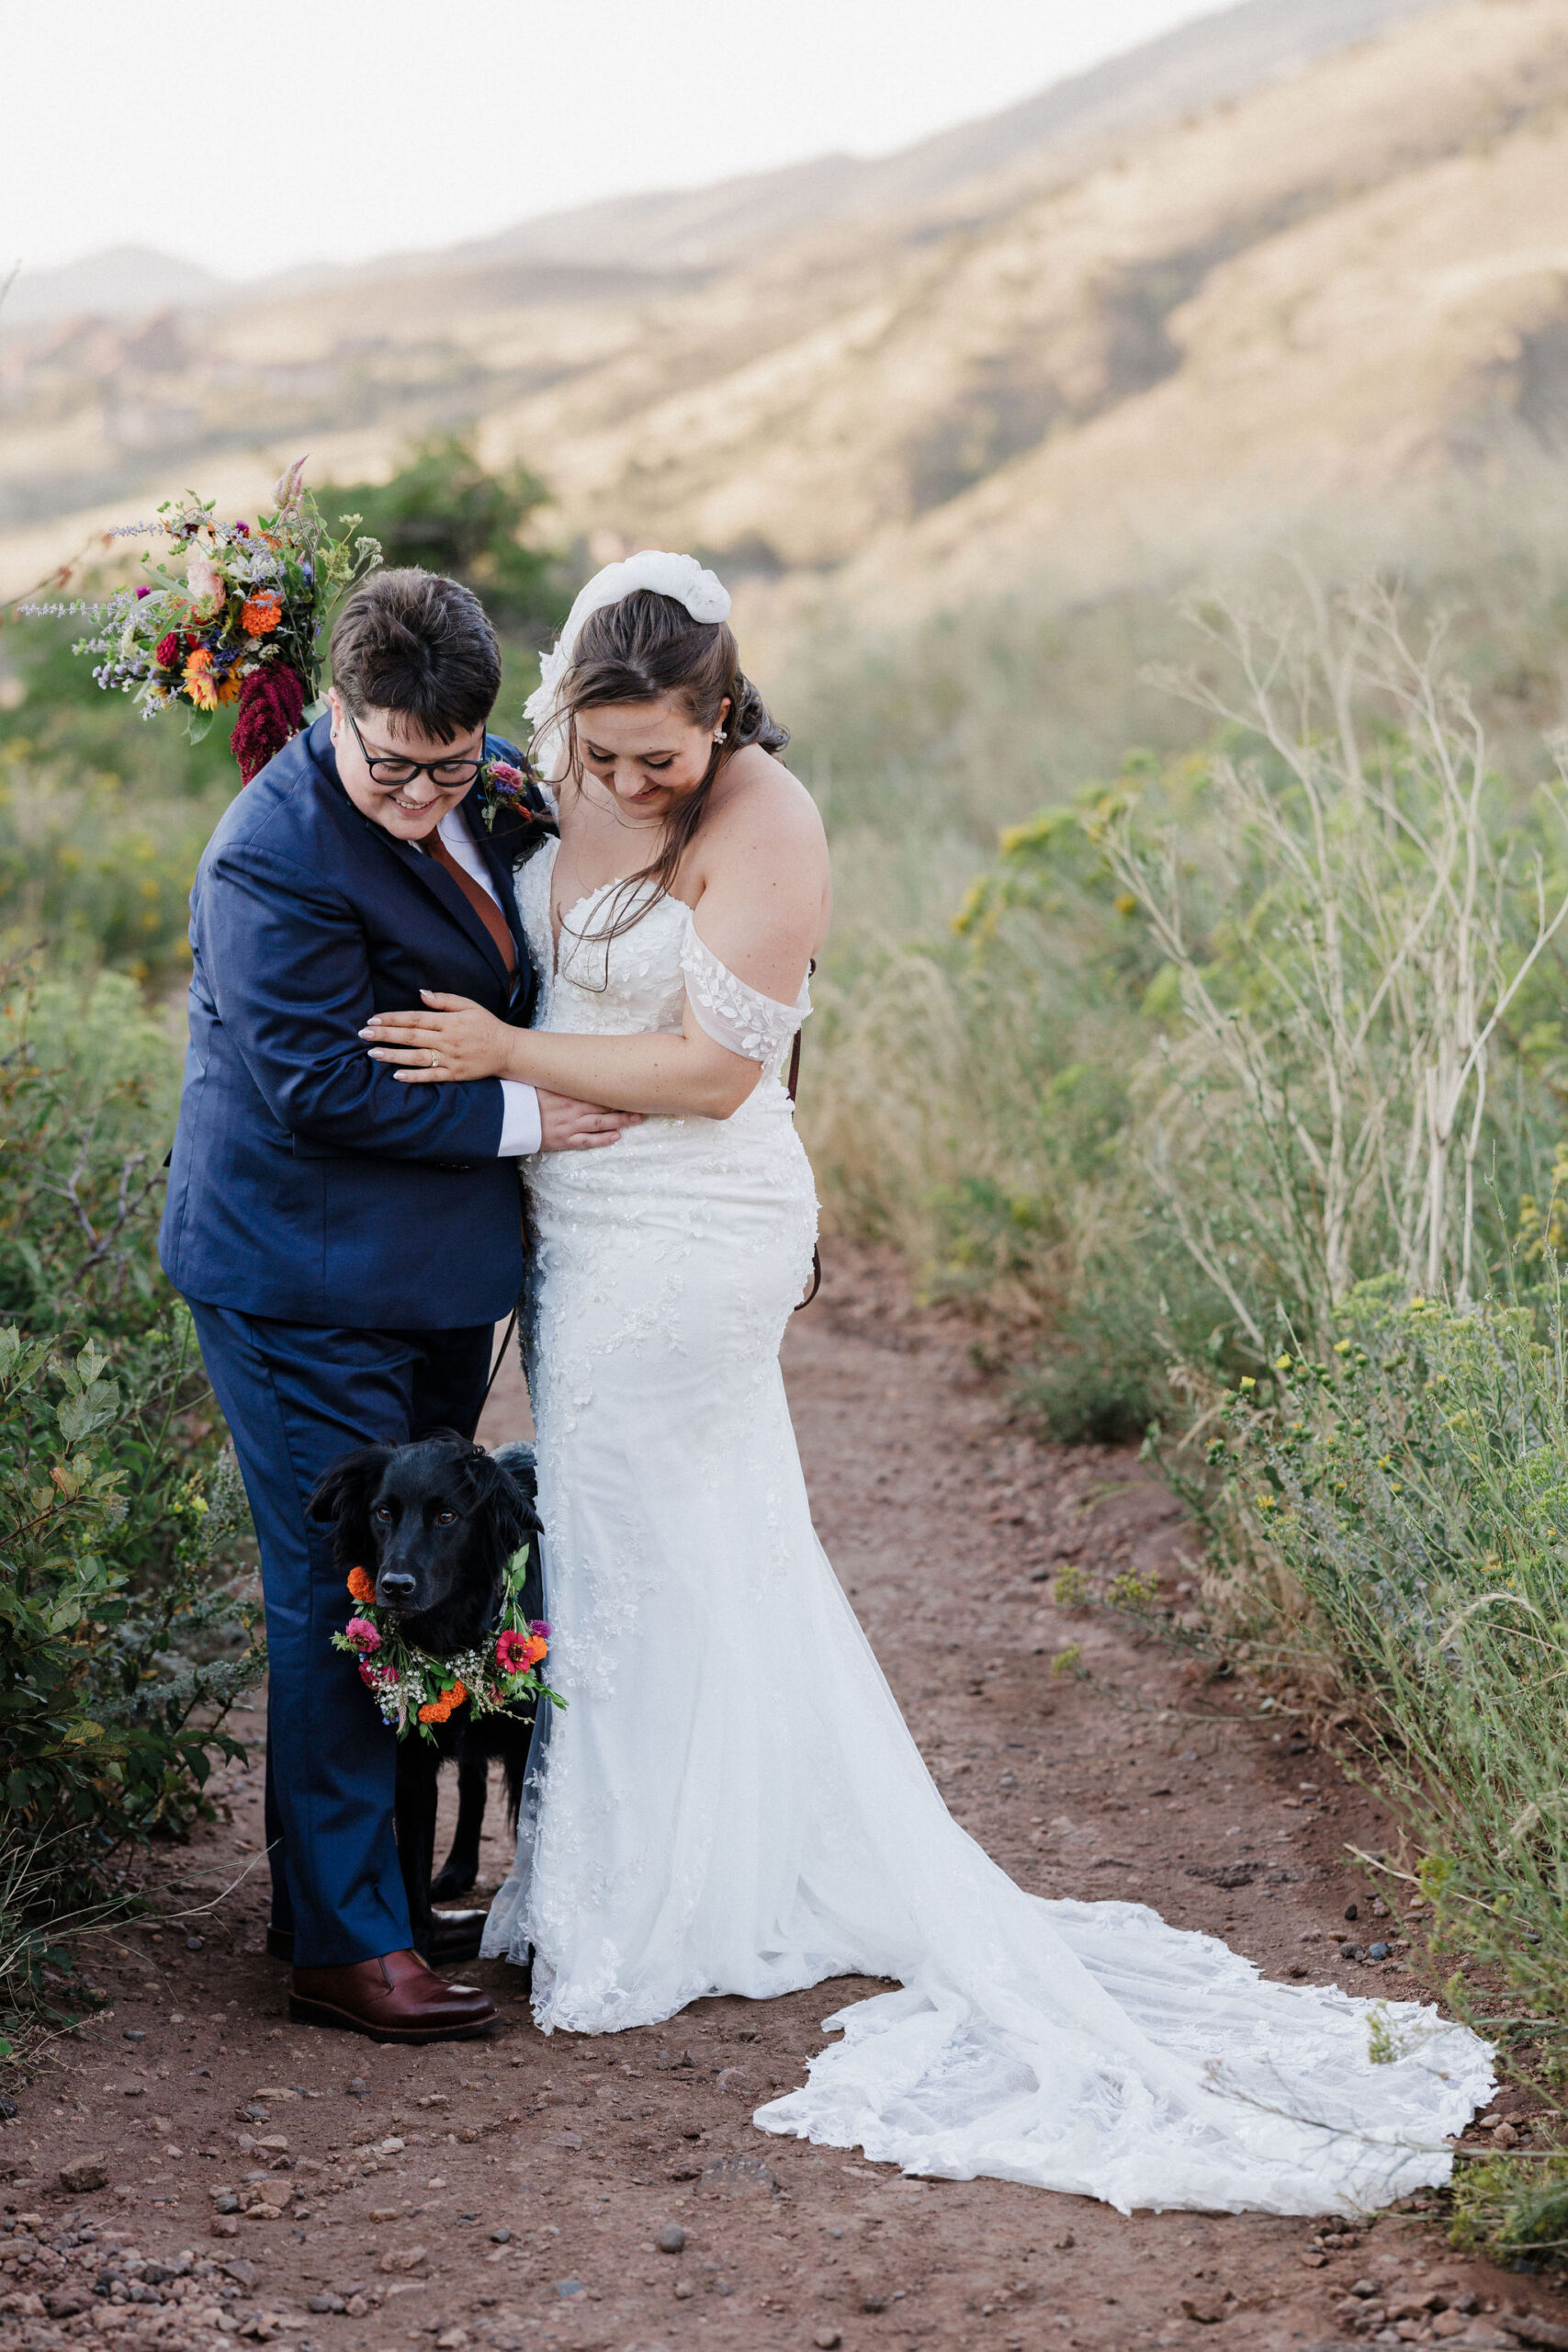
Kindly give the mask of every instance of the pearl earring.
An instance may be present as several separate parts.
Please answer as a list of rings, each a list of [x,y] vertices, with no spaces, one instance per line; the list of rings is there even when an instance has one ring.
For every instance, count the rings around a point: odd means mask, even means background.
[[[715,730],[712,741],[716,743],[723,743],[727,739],[726,729],[719,729]]]

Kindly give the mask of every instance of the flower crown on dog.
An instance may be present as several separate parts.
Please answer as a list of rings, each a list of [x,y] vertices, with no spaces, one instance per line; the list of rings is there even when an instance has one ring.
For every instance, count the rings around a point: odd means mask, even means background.
[[[333,1635],[333,1647],[356,1657],[360,1678],[373,1696],[382,1716],[402,1737],[414,1731],[434,1744],[437,1729],[466,1702],[473,1717],[511,1710],[524,1701],[547,1697],[558,1707],[566,1703],[536,1672],[548,1652],[549,1625],[522,1617],[521,1598],[529,1553],[526,1544],[509,1562],[498,1623],[482,1646],[440,1659],[407,1642],[396,1614],[377,1608],[374,1580],[361,1566],[350,1569],[346,1589],[358,1608],[343,1633]]]

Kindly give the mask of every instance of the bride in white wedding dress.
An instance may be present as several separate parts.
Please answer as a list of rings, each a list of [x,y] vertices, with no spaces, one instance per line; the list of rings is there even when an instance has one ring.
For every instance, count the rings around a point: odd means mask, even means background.
[[[592,2034],[658,2022],[706,1995],[766,1997],[848,1974],[894,1979],[899,1988],[840,2009],[805,2086],[759,2109],[756,2124],[949,2178],[989,2175],[1137,2206],[1306,2213],[1373,2207],[1450,2174],[1448,2145],[1493,2085],[1487,2047],[1430,2009],[1260,1981],[1250,1962],[1134,1904],[1046,1901],[1021,1891],[949,1816],[814,1532],[777,1359],[781,1337],[811,1269],[817,1202],[782,1077],[829,910],[826,852],[814,808],[767,751],[783,740],[738,670],[725,591],[690,558],[644,554],[603,573],[581,594],[534,704],[536,756],[559,775],[560,837],[518,869],[519,910],[545,988],[537,1027],[519,1033],[450,998],[378,1024],[410,1083],[483,1075],[523,1079],[648,1114],[612,1148],[528,1162],[532,1322],[528,1345],[555,1677],[568,1700],[537,1745],[514,1871],[491,1908],[483,1951],[532,1965],[537,2024]]]

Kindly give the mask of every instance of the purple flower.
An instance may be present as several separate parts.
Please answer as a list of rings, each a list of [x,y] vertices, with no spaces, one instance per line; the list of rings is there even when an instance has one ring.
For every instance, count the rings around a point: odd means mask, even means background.
[[[146,598],[153,593],[150,585],[140,585],[136,588],[135,594],[138,601]]]
[[[530,1630],[536,1634],[547,1639],[550,1638],[551,1627],[547,1621],[530,1621]]]

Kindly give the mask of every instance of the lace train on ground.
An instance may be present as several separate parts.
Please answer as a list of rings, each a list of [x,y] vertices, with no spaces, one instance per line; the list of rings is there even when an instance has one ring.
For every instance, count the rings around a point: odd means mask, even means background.
[[[760,2110],[757,2123],[948,2177],[987,2174],[1135,2205],[1302,2213],[1373,2206],[1449,2175],[1452,2134],[1490,2090],[1490,2053],[1472,2035],[1413,2005],[1373,2006],[1329,1990],[1265,1984],[1245,1959],[1135,1905],[1044,1902],[1010,1882],[949,1816],[813,1531],[776,1354],[809,1264],[817,1218],[812,1182],[776,1072],[801,1011],[731,992],[679,902],[665,899],[611,945],[605,968],[548,986],[544,1025],[573,1031],[678,1030],[689,990],[699,1019],[725,1021],[765,1071],[734,1119],[649,1119],[610,1152],[539,1158],[527,1170],[533,1238],[530,1356],[556,1679],[570,1703],[544,1727],[521,1826],[516,1867],[491,1912],[485,1951],[534,1962],[534,2013],[544,2030],[609,2031],[661,2020],[705,1994],[768,1996],[845,1975],[889,1979],[902,1987],[839,2011],[806,2086]],[[522,869],[520,900],[540,968],[550,973],[549,853]]]

